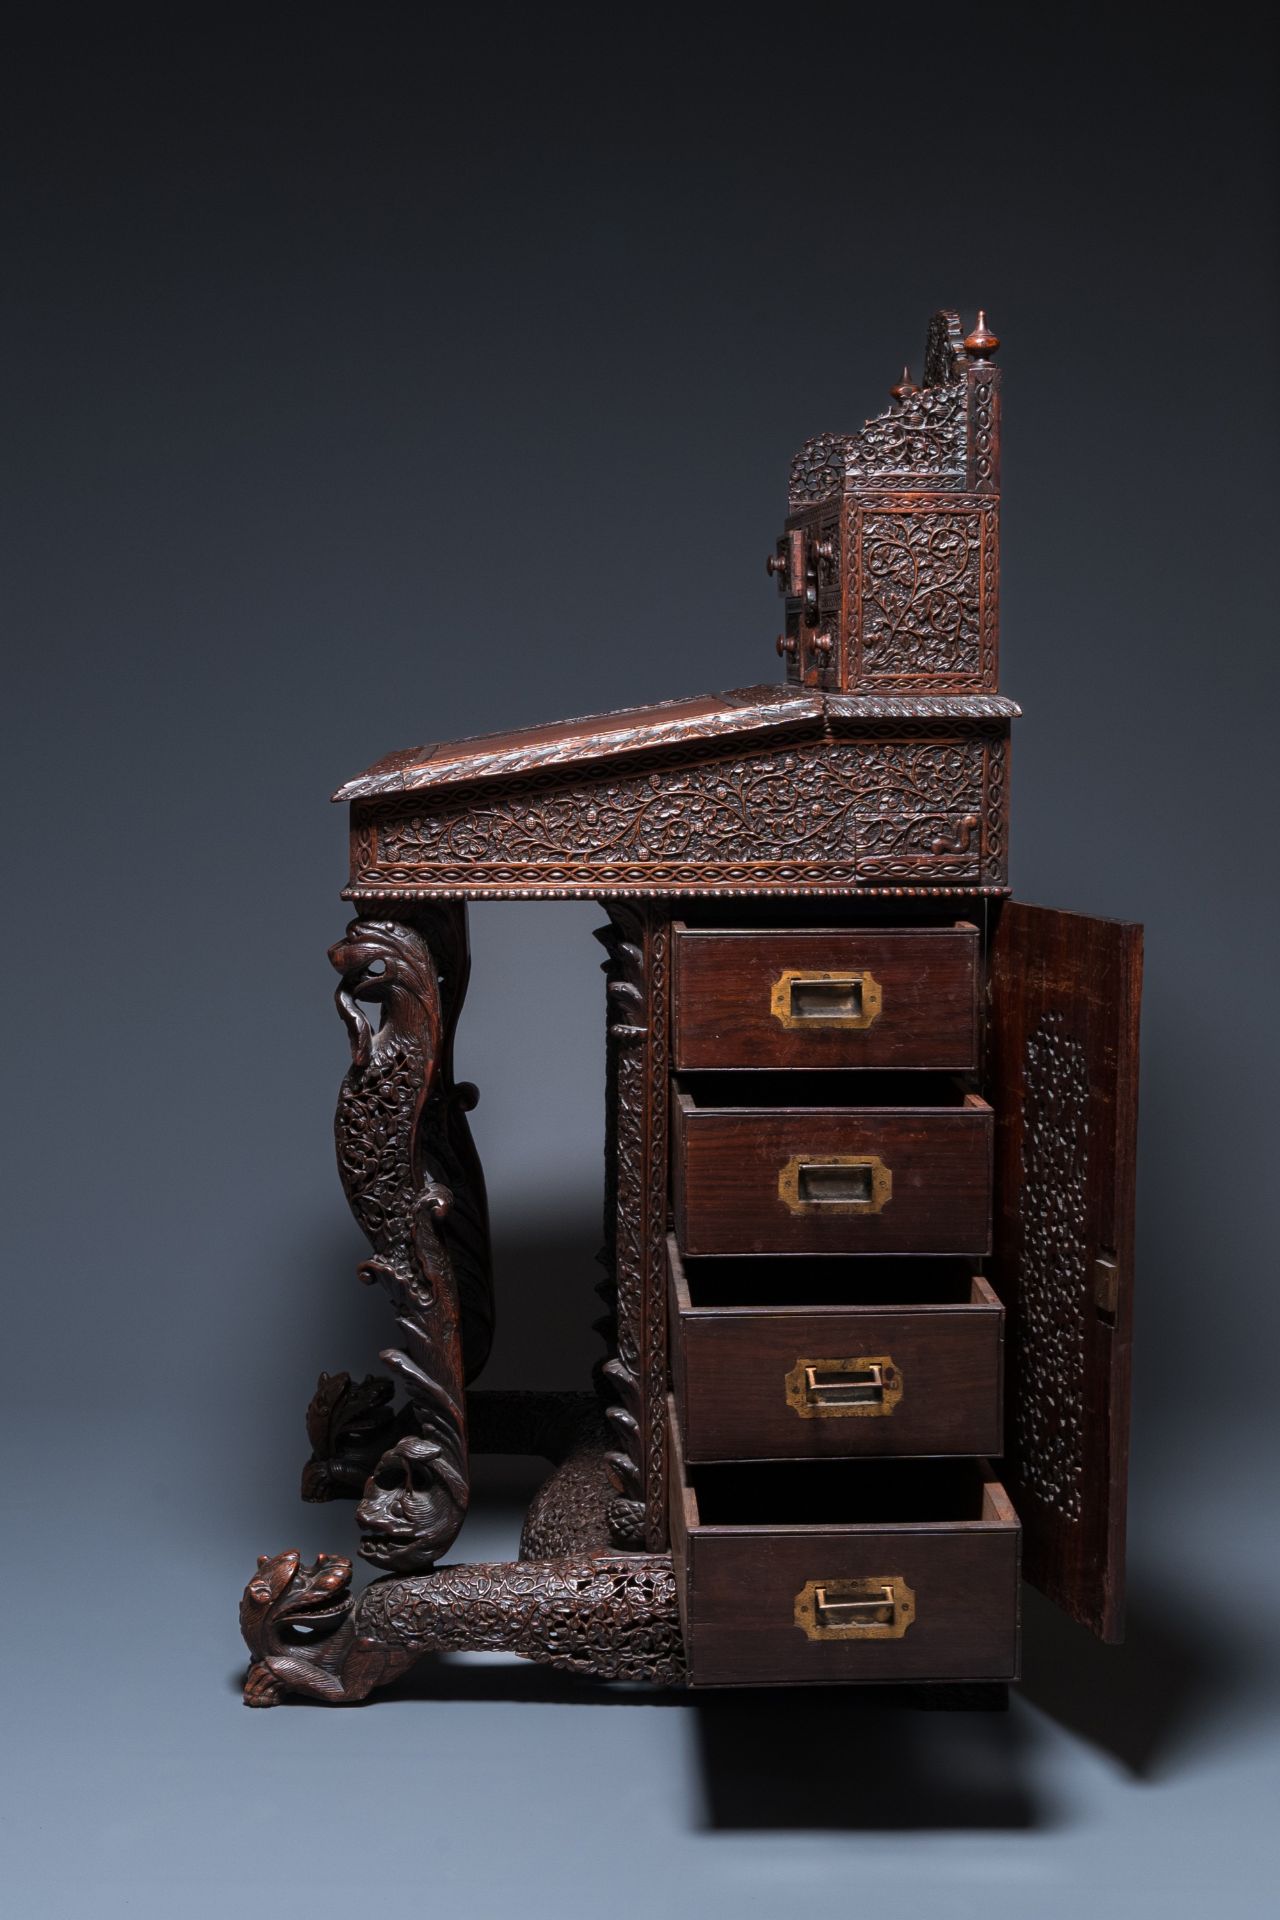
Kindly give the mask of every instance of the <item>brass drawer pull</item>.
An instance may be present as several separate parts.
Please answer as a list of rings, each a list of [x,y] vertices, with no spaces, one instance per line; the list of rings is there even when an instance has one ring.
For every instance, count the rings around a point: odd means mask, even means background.
[[[869,971],[834,972],[785,969],[771,985],[771,1014],[786,1029],[866,1029],[882,1012],[882,988]]]
[[[786,1403],[802,1418],[872,1417],[891,1414],[903,1395],[903,1378],[890,1355],[825,1360],[799,1360],[785,1377]]]
[[[900,1576],[809,1581],[795,1598],[794,1620],[810,1640],[901,1639],[915,1618],[915,1593]]]
[[[778,1198],[793,1212],[821,1210],[865,1214],[878,1214],[892,1198],[892,1173],[877,1156],[795,1156],[778,1173]]]

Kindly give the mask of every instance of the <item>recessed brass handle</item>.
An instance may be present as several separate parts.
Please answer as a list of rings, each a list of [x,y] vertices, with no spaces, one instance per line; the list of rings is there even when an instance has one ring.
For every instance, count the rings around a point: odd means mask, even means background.
[[[867,1215],[879,1213],[892,1198],[893,1182],[892,1172],[878,1156],[861,1155],[793,1156],[779,1172],[778,1189],[779,1199],[793,1212],[838,1212]]]
[[[845,972],[786,969],[773,981],[771,989],[771,1014],[787,1030],[866,1029],[882,1012],[883,997],[880,983],[866,969]]]
[[[864,1578],[808,1581],[794,1601],[794,1622],[811,1641],[902,1638],[916,1617],[916,1594],[900,1576],[875,1576]]]
[[[786,1403],[802,1418],[874,1417],[891,1415],[903,1395],[903,1377],[891,1356],[884,1355],[822,1360],[799,1359],[785,1377]]]

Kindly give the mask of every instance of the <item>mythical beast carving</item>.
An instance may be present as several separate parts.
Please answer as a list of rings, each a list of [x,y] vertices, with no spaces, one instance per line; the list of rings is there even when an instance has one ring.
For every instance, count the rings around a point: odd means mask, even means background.
[[[423,1656],[434,1651],[502,1650],[591,1678],[682,1685],[686,1671],[670,1554],[620,1554],[606,1546],[608,1490],[602,1463],[612,1440],[598,1404],[590,1394],[479,1394],[481,1436],[489,1444],[562,1454],[562,1459],[528,1509],[518,1562],[444,1566],[414,1577],[378,1579],[357,1598],[351,1594],[351,1561],[321,1554],[310,1567],[293,1551],[262,1559],[243,1596],[239,1621],[252,1660],[243,1695],[250,1706],[273,1706],[290,1693],[338,1704],[356,1701],[401,1676]]]
[[[381,1569],[418,1572],[433,1565],[459,1532],[469,1496],[463,1348],[464,1319],[471,1335],[473,1372],[483,1363],[492,1320],[487,1274],[470,1260],[464,1299],[442,1228],[454,1204],[454,1194],[427,1163],[429,1143],[439,1164],[462,1166],[456,1108],[473,1102],[473,1089],[452,1086],[449,1053],[453,1016],[447,1024],[442,1007],[435,955],[415,928],[389,921],[354,921],[329,953],[341,976],[335,1000],[350,1039],[352,1062],[339,1096],[335,1132],[341,1183],[372,1254],[361,1264],[359,1277],[387,1291],[404,1342],[380,1357],[407,1390],[409,1418],[391,1416],[386,1396],[371,1380],[352,1390],[345,1375],[323,1379],[309,1416],[314,1446],[318,1432],[331,1444],[336,1426],[345,1448],[347,1478],[370,1439],[393,1440],[370,1475],[356,1516],[362,1529],[361,1554]],[[343,1445],[335,1447],[340,1472],[332,1485],[318,1460],[306,1486],[313,1498],[342,1490]],[[363,1010],[375,1004],[381,1012],[376,1028]]]
[[[241,1603],[241,1628],[252,1659],[243,1696],[250,1707],[274,1706],[288,1692],[335,1704],[356,1702],[404,1674],[424,1655],[434,1651],[502,1650],[597,1680],[682,1685],[685,1669],[670,1555],[610,1555],[441,1567],[428,1575],[377,1580],[355,1599],[350,1592],[351,1561],[322,1555],[309,1567],[292,1551],[262,1559]]]

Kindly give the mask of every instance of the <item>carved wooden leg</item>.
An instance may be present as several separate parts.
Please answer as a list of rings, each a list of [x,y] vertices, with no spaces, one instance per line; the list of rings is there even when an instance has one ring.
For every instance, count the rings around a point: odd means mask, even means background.
[[[617,1497],[610,1506],[611,1534],[617,1546],[663,1548],[667,1539],[664,1407],[666,1390],[665,1247],[667,1200],[669,1033],[669,917],[660,904],[607,901],[610,925],[596,934],[606,948],[608,1027],[606,1115],[605,1298],[611,1312],[603,1328],[616,1350],[601,1369],[616,1399],[606,1410],[618,1441],[607,1466]]]
[[[354,1601],[349,1590],[351,1562],[322,1556],[308,1568],[291,1552],[262,1559],[241,1603],[241,1628],[252,1659],[245,1686],[246,1705],[269,1707],[291,1692],[334,1704],[357,1701],[399,1676],[430,1652],[500,1650],[588,1678],[679,1686],[686,1677],[675,1585],[670,1555],[597,1555],[443,1568],[415,1577],[377,1580]]]
[[[335,999],[348,1033],[353,1061],[341,1089],[335,1123],[339,1170],[352,1211],[370,1243],[371,1255],[359,1268],[363,1280],[382,1283],[391,1301],[405,1347],[385,1350],[381,1357],[406,1388],[416,1427],[385,1453],[370,1478],[357,1514],[362,1530],[361,1554],[379,1566],[405,1572],[431,1566],[455,1538],[467,1508],[469,1488],[459,1288],[441,1226],[453,1206],[453,1192],[434,1175],[423,1148],[423,1117],[430,1107],[440,1119],[440,1134],[449,1135],[448,1114],[457,1090],[441,1082],[447,1031],[434,955],[420,931],[393,921],[356,920],[329,955],[341,978]],[[381,1008],[376,1031],[363,1009],[370,1004]]]
[[[394,1125],[387,1110],[376,1116],[385,1130],[379,1142],[363,1142],[348,1127],[344,1138],[358,1156],[361,1179],[368,1174],[367,1155],[386,1155],[377,1181],[424,1194],[433,1189],[438,1199],[435,1224],[452,1272],[460,1329],[463,1377],[470,1381],[481,1371],[491,1347],[494,1315],[487,1203],[482,1170],[466,1118],[478,1096],[473,1085],[453,1081],[453,1042],[469,975],[466,909],[459,903],[411,909],[413,924],[357,922],[330,955],[345,975],[352,938],[375,926],[413,957],[405,980],[411,1004],[398,1010],[402,1027],[415,995],[426,998],[412,1039],[427,1042],[422,1069],[425,1091],[412,1135],[405,1139],[411,1116],[397,1107]],[[302,1497],[310,1502],[358,1496],[382,1459],[402,1441],[420,1435],[413,1401],[397,1413],[392,1407],[394,1383],[376,1375],[355,1383],[347,1373],[321,1374],[306,1416],[311,1455],[302,1472]],[[349,989],[345,977],[337,1001],[350,1030],[354,1003],[382,998],[373,987],[387,978],[384,955],[360,960]],[[375,1233],[353,1199],[353,1208],[377,1248]],[[433,972],[437,991],[435,1005],[422,977]],[[366,1043],[356,1029],[352,1041],[376,1053],[375,1036]],[[363,1278],[385,1278],[371,1264],[365,1264]],[[343,1108],[339,1106],[340,1160],[343,1152]],[[372,1057],[360,1070],[368,1081],[375,1064]],[[376,1209],[384,1207],[380,1189],[372,1197]]]
[[[417,1150],[424,1169],[450,1191],[453,1201],[439,1229],[447,1247],[458,1290],[465,1379],[473,1382],[483,1369],[491,1349],[494,1327],[494,1302],[487,1198],[483,1170],[466,1117],[480,1098],[474,1084],[454,1080],[454,1041],[470,975],[468,922],[465,903],[445,902],[411,908],[412,925],[435,957],[442,1016],[438,1066],[419,1119]]]

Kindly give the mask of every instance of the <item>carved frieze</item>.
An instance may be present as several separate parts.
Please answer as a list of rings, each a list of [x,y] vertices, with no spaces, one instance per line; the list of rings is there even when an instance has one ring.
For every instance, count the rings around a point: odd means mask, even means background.
[[[607,770],[571,781],[532,777],[354,810],[352,896],[374,897],[402,889],[423,893],[695,894],[749,890],[853,892],[894,881],[926,887],[1003,888],[1003,823],[991,821],[992,795],[1003,796],[1004,725],[973,728],[921,723],[878,734],[808,743],[762,752],[679,758],[645,769]]]

